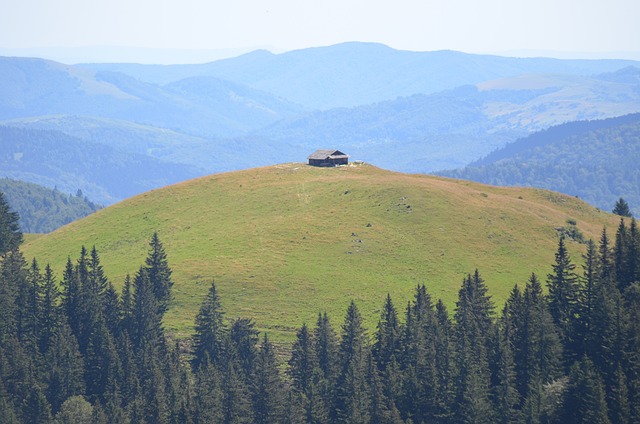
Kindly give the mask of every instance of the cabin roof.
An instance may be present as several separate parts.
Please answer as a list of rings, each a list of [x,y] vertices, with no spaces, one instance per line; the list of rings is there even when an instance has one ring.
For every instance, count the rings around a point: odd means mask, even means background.
[[[339,150],[319,149],[308,157],[308,159],[322,160],[329,159],[340,159],[349,158],[349,156]]]

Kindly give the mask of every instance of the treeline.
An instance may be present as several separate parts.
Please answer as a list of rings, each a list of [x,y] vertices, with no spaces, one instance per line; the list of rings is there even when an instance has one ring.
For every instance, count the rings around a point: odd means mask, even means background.
[[[173,281],[166,254],[157,234],[151,238],[148,256],[133,278],[127,277],[119,294],[103,273],[98,251],[82,249],[76,261],[69,259],[59,283],[48,265],[41,269],[36,259],[27,264],[18,247],[19,237],[2,247],[0,273],[0,423],[543,423],[640,423],[640,236],[635,220],[620,222],[613,244],[604,229],[599,243],[589,242],[579,271],[567,253],[564,238],[560,238],[552,270],[545,279],[548,295],[539,276],[533,275],[522,286],[515,286],[501,311],[497,310],[478,271],[464,277],[454,310],[450,313],[442,302],[433,299],[424,285],[417,286],[414,297],[401,312],[387,296],[376,331],[369,336],[355,302],[351,302],[338,332],[325,312],[318,315],[317,323],[299,328],[285,365],[279,362],[267,334],[260,335],[250,318],[226,319],[216,287],[213,283],[199,310],[191,343],[182,345],[168,338],[162,326],[163,315],[171,305]]]
[[[621,117],[598,121],[572,122],[539,132],[517,141],[462,169],[438,172],[439,175],[470,180],[493,185],[538,187],[576,196],[608,212],[620,196],[626,198],[634,208],[634,216],[640,214],[640,170],[636,160],[640,155],[640,114],[632,114]]]
[[[62,226],[86,216],[102,208],[103,207],[90,201],[80,190],[76,191],[75,195],[65,194],[56,189],[50,189],[36,184],[5,178],[0,178],[0,191],[6,199],[12,210],[17,211],[20,217],[19,223],[21,231],[29,233],[48,233]]]

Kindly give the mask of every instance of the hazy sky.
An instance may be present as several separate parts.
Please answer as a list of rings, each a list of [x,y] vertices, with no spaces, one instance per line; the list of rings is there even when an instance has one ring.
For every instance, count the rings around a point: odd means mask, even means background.
[[[279,51],[333,44],[346,41],[367,41],[380,42],[395,48],[420,51],[450,49],[476,53],[496,53],[527,50],[587,53],[591,58],[594,53],[610,56],[624,56],[623,52],[640,52],[640,0],[326,0],[322,1],[290,0],[0,0],[0,49],[113,46],[173,49],[211,49],[268,47]]]

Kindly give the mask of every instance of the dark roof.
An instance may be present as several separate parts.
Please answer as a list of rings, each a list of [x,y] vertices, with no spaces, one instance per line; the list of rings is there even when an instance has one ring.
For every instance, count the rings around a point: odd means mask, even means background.
[[[340,159],[347,158],[350,156],[338,150],[333,150],[319,149],[308,157],[308,159],[324,160],[327,159]]]

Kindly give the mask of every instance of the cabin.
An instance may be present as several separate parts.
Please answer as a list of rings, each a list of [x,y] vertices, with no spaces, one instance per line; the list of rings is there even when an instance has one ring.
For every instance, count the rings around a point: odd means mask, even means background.
[[[308,164],[312,166],[329,167],[348,164],[349,155],[346,154],[338,150],[325,150],[321,149],[308,156]]]

